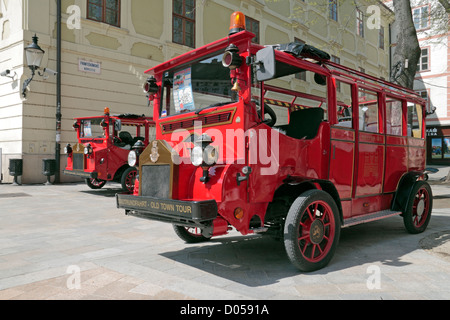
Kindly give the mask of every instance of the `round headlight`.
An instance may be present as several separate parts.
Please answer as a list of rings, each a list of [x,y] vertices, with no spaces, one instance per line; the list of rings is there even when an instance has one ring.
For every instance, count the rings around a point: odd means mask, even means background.
[[[64,151],[67,155],[68,154],[72,153],[72,148],[70,144],[67,144],[65,148],[64,147]]]
[[[210,165],[214,165],[218,160],[219,154],[218,155],[218,150],[212,146],[208,145],[204,150],[203,155],[203,160],[206,164]]]
[[[203,151],[201,147],[200,146],[196,146],[192,149],[191,154],[191,161],[194,166],[200,166],[203,162]]]
[[[92,148],[90,144],[87,144],[84,149],[84,154],[87,155],[91,154],[93,152]]]
[[[135,151],[130,151],[128,155],[128,165],[131,167],[135,166],[137,161],[137,155]]]

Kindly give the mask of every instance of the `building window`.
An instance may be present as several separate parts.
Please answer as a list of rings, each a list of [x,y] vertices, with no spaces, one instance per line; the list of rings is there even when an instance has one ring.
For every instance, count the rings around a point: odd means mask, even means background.
[[[116,27],[120,27],[120,0],[88,0],[87,13],[87,17],[88,19],[106,23]]]
[[[380,26],[379,33],[379,47],[380,49],[384,49],[385,47],[385,36],[384,32],[385,34],[384,27],[382,26]]]
[[[421,56],[420,56],[416,71],[418,72],[421,71],[429,70],[429,48],[422,48],[421,51]]]
[[[417,91],[415,92],[421,96],[421,98],[422,98],[428,101],[428,91],[426,90],[419,90],[421,91]]]
[[[195,0],[173,0],[173,42],[191,47],[195,47]]]
[[[428,10],[428,4],[427,6],[423,6],[418,8],[413,9],[413,19],[414,25],[417,31],[418,30],[428,28],[428,19],[429,15]]]
[[[426,106],[427,110],[430,110],[431,108],[429,97],[429,91],[427,90],[420,90],[415,92],[420,95],[420,97],[424,99],[425,101],[426,99]]]
[[[295,78],[301,80],[306,81],[306,71],[303,71],[295,74]],[[300,39],[296,38],[294,38],[294,42],[296,43],[305,44],[306,42]]]
[[[333,55],[331,55],[331,61],[337,64],[340,64],[341,63],[340,58]],[[336,88],[337,92],[341,92],[341,83],[340,81],[336,81]]]
[[[252,40],[253,43],[258,43],[259,45],[260,39],[259,33],[260,35],[259,21],[256,20],[246,16],[245,19],[246,26],[246,30],[251,32],[255,34],[255,36]]]
[[[338,0],[329,0],[329,15],[330,19],[337,21],[338,21]]]
[[[364,37],[364,17],[363,13],[360,9],[356,9],[356,19],[357,33],[359,36]]]

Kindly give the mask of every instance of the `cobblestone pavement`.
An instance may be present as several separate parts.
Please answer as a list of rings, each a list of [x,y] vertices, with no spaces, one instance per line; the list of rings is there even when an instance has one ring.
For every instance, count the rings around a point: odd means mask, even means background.
[[[411,235],[405,232],[401,218],[396,217],[343,229],[337,252],[328,267],[312,273],[300,273],[289,262],[282,243],[263,236],[241,236],[237,231],[201,244],[188,245],[178,238],[170,225],[126,216],[122,210],[116,208],[114,196],[119,185],[111,184],[100,190],[90,190],[85,184],[37,185],[22,185],[0,184],[0,300],[108,299],[210,300],[287,300],[310,299],[367,300],[390,299],[450,299],[450,185],[437,180],[432,182],[434,197],[433,215],[427,231],[418,235]]]

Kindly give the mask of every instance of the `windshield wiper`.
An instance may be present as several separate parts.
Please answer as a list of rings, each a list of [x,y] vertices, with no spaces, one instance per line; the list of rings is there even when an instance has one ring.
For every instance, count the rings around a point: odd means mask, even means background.
[[[195,112],[196,115],[198,115],[203,111],[210,108],[217,107],[231,103],[232,102],[217,102],[219,103],[212,104],[208,106],[202,108],[196,111]]]

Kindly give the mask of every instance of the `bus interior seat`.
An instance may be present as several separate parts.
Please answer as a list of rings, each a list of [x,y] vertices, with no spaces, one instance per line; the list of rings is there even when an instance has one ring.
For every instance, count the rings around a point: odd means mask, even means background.
[[[317,135],[319,127],[323,119],[324,115],[324,110],[321,108],[306,108],[304,109],[296,110],[290,114],[290,121],[287,130],[286,134],[292,138],[301,139],[312,139]]]
[[[119,133],[119,137],[120,139],[123,143],[131,145],[133,142],[133,138],[130,133],[126,131],[123,131]]]

